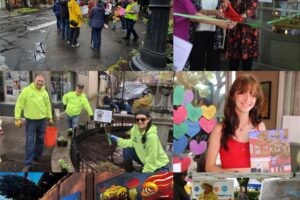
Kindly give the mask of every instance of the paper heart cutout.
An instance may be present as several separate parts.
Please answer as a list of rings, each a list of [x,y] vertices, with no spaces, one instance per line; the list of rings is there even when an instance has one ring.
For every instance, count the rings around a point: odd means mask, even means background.
[[[198,144],[196,140],[192,140],[189,145],[191,152],[195,155],[199,155],[205,152],[207,148],[207,143],[206,141],[202,141]]]
[[[184,87],[181,85],[177,85],[174,90],[173,97],[173,105],[181,105],[183,101],[184,97]]]
[[[213,105],[211,105],[208,107],[204,105],[200,107],[202,108],[202,114],[206,119],[210,120],[215,116],[216,112],[216,107]]]
[[[173,110],[173,123],[176,124],[180,124],[186,120],[187,118],[187,111],[185,107],[183,106],[181,106],[176,109],[178,110]]]
[[[186,120],[185,123],[186,125],[187,123],[187,131],[186,133],[191,137],[193,137],[200,132],[201,129],[198,121],[192,122],[190,120]]]
[[[200,126],[205,132],[209,134],[210,133],[211,133],[213,129],[217,124],[217,123],[216,119],[207,120],[206,118],[202,117],[199,121]]]
[[[185,123],[183,123],[179,125],[173,125],[173,137],[177,139],[187,133],[188,129],[188,125]]]
[[[180,163],[181,165],[181,172],[189,171],[188,170],[191,163],[191,159],[189,157],[185,157],[181,159],[177,157],[173,157],[173,164],[175,164]]]
[[[186,92],[185,90],[183,102],[184,104],[191,103],[193,101],[194,97],[194,95],[192,91],[191,90],[187,90]]]
[[[173,143],[174,153],[178,154],[183,153],[186,148],[188,144],[188,138],[186,136],[183,136],[179,137],[176,141],[174,138]]]
[[[195,107],[190,103],[186,104],[185,106],[187,110],[188,115],[188,119],[192,121],[192,122],[197,121],[199,120],[202,115],[202,109],[199,107]]]

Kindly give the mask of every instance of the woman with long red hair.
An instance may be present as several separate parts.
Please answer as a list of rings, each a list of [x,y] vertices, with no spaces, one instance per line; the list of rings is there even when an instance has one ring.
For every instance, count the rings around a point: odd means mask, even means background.
[[[212,132],[210,136],[207,156],[206,161],[206,171],[211,172],[250,172],[250,156],[248,132],[255,130],[266,130],[265,125],[262,121],[261,114],[263,99],[263,93],[259,81],[251,75],[240,75],[234,82],[230,90],[225,104],[224,113],[224,118],[223,122],[217,125]],[[218,154],[220,154],[221,166],[217,166],[216,162]]]

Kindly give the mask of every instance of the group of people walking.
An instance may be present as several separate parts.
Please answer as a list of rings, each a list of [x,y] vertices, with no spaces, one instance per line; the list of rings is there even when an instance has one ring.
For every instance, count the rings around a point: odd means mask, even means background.
[[[79,6],[76,0],[57,0],[54,5],[53,7],[53,11],[56,17],[57,21],[57,28],[58,32],[60,32],[62,36],[62,39],[67,41],[67,43],[73,47],[78,47],[81,45],[78,43],[78,39],[80,32],[80,27],[82,26],[83,20],[82,14]]]
[[[79,47],[78,38],[80,34],[80,28],[83,23],[83,15],[80,8],[79,4],[74,0],[57,0],[53,7],[53,11],[57,19],[57,29],[60,34],[61,32],[62,39],[67,41],[67,43],[73,47]],[[88,12],[88,18],[89,24],[92,30],[91,33],[91,48],[96,50],[100,50],[101,46],[101,35],[103,27],[108,28],[109,18],[110,20],[113,7],[111,0],[90,0],[88,4],[89,11]],[[126,36],[122,38],[125,40],[130,40],[131,33],[134,36],[133,41],[136,42],[139,38],[134,28],[135,23],[138,19],[139,6],[136,0],[122,0],[116,4],[125,11],[121,14],[115,13],[121,22],[121,29],[127,32]]]

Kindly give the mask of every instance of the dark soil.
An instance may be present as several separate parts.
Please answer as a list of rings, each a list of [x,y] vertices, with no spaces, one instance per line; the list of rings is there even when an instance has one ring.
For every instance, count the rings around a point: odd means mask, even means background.
[[[117,146],[116,142],[112,141],[112,145],[109,145],[108,142],[106,135],[104,133],[102,134],[96,134],[89,137],[88,137],[79,143],[78,147],[79,151],[82,159],[83,159],[96,168],[100,171],[110,171],[107,169],[111,168],[115,171],[117,171],[122,170],[121,166],[121,162],[123,161],[122,155],[116,152],[116,148]],[[116,134],[114,135],[120,136],[120,134]]]

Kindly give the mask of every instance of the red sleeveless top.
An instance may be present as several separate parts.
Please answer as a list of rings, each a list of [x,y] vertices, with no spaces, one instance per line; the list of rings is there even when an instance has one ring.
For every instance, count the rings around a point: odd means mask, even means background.
[[[249,142],[240,142],[233,138],[230,138],[227,143],[228,149],[228,151],[225,150],[224,147],[221,147],[220,151],[219,151],[221,163],[221,167],[224,169],[229,168],[249,168],[251,167],[250,156],[250,149]],[[258,130],[258,127],[255,129]]]
[[[227,143],[228,147],[228,151],[227,151],[222,147],[219,152],[220,156],[221,163],[221,167],[225,169],[228,168],[250,168],[251,166],[250,159],[250,155],[249,142],[244,143],[236,140],[232,138],[230,138]]]

